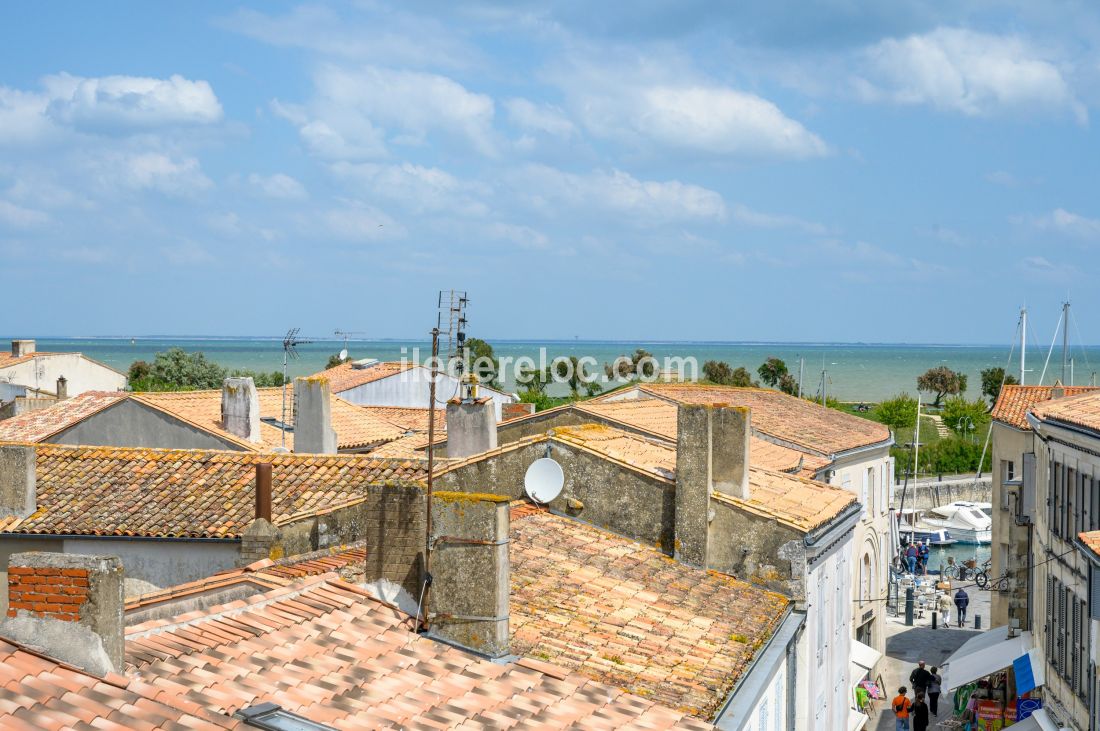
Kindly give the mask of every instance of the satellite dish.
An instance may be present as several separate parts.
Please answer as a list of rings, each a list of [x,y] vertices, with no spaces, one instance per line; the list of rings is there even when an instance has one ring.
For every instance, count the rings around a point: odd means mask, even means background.
[[[552,458],[544,457],[533,462],[527,469],[524,480],[526,494],[535,502],[541,504],[547,504],[560,495],[564,484],[564,473],[561,466]]]
[[[348,350],[345,348],[340,351],[339,356],[339,360],[344,361],[346,361],[348,357]]]

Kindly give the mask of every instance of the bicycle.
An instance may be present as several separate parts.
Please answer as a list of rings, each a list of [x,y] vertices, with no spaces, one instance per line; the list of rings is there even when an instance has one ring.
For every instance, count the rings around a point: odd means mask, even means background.
[[[1009,581],[1010,575],[1007,570],[1002,571],[1000,576],[992,579],[987,570],[984,568],[975,575],[975,582],[980,589],[984,590],[988,588],[991,591],[1007,591],[1009,587]]]

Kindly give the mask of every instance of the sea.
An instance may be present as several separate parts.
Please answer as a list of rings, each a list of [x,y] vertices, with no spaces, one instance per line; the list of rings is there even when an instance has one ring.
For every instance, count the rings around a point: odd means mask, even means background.
[[[968,397],[977,398],[980,393],[980,371],[998,365],[1018,374],[1017,354],[1009,363],[1009,346],[969,345],[913,345],[845,343],[794,343],[550,340],[490,340],[496,356],[514,359],[526,356],[538,362],[542,350],[548,359],[571,356],[592,358],[600,367],[641,347],[654,355],[660,365],[668,358],[695,358],[700,366],[707,360],[725,361],[734,367],[743,366],[753,372],[769,357],[781,357],[794,377],[801,375],[804,394],[820,395],[823,381],[827,395],[847,402],[876,402],[904,392],[916,395],[916,377],[930,368],[944,365],[968,375]],[[37,349],[44,351],[77,351],[124,372],[136,360],[152,360],[156,353],[174,347],[205,353],[208,358],[229,369],[265,371],[282,370],[284,354],[282,338],[256,337],[143,336],[139,337],[68,337],[38,338]],[[419,351],[421,363],[430,353],[430,342],[417,340],[349,340],[345,345],[352,359],[400,360]],[[298,345],[286,364],[290,377],[311,374],[323,369],[329,357],[343,350],[346,342],[328,336]],[[1080,385],[1096,382],[1100,363],[1100,346],[1073,347],[1066,381]],[[1048,353],[1028,352],[1028,383],[1038,383]],[[1042,382],[1050,383],[1062,375],[1060,351],[1054,352]],[[505,389],[516,389],[510,374],[502,383]]]

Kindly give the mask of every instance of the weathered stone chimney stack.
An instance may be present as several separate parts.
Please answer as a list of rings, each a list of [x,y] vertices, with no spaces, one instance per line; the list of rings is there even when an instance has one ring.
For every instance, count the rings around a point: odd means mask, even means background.
[[[24,518],[32,514],[37,510],[36,493],[36,456],[34,447],[18,446],[1,446],[0,451],[0,517],[14,516]]]
[[[100,676],[124,670],[124,580],[122,563],[118,557],[37,552],[12,554],[8,569],[8,615],[0,624],[0,634],[18,642],[40,648],[52,657]]]
[[[231,377],[225,379],[222,390],[221,413],[221,427],[239,438],[256,443],[261,442],[260,423],[260,410],[258,394],[252,377]]]
[[[293,451],[297,453],[335,454],[337,450],[337,437],[332,427],[330,386],[327,379],[319,377],[295,378],[294,385],[294,440]]]
[[[447,458],[462,458],[497,448],[498,443],[495,405],[489,396],[478,399],[453,399],[447,403],[446,412],[447,438]]]
[[[68,398],[67,387],[67,379],[62,375],[56,380],[56,397],[58,401],[65,400]]]
[[[32,339],[13,339],[11,342],[11,355],[14,357],[21,357],[36,353],[36,341]]]
[[[749,499],[749,457],[751,429],[751,417],[749,408],[706,404],[680,404],[677,415],[678,429],[676,466],[675,533],[674,553],[677,559],[690,565],[706,567],[708,563],[711,512],[710,499],[712,492],[720,492],[735,498]]]

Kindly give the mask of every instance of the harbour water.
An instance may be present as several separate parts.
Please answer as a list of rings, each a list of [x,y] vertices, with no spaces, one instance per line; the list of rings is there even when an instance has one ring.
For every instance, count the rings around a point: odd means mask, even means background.
[[[600,366],[640,347],[652,353],[659,361],[672,356],[696,358],[700,365],[707,360],[723,361],[755,371],[763,361],[772,356],[782,358],[796,378],[802,360],[804,393],[819,394],[824,370],[828,395],[847,401],[877,401],[902,392],[915,393],[916,377],[931,367],[945,365],[969,376],[968,396],[975,399],[980,391],[980,370],[996,366],[1007,366],[1008,346],[920,345],[670,342],[568,341],[491,341],[497,357],[538,357],[540,347],[545,347],[551,359],[558,356],[592,357]],[[134,360],[152,360],[156,352],[178,346],[190,351],[202,351],[212,360],[228,368],[267,371],[281,369],[283,357],[281,338],[242,337],[236,338],[140,336],[135,338],[95,337],[39,338],[37,348],[44,351],[78,351],[124,372]],[[350,357],[399,360],[419,347],[422,360],[430,351],[430,342],[413,340],[353,340],[348,343]],[[330,356],[340,351],[344,342],[329,336],[309,338],[312,342],[297,347],[299,358],[289,361],[289,375],[306,375],[322,369]],[[1093,369],[1100,369],[1100,346],[1073,348],[1074,382],[1082,385],[1097,377]],[[1035,353],[1028,361],[1040,370],[1046,354]],[[1060,374],[1060,358],[1058,368],[1050,368],[1044,381],[1051,382]],[[504,382],[505,388],[514,389],[515,383]],[[1028,379],[1036,383],[1038,371]]]

